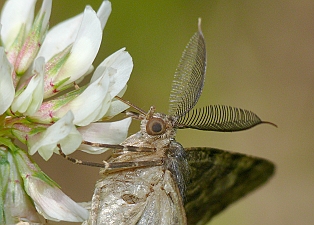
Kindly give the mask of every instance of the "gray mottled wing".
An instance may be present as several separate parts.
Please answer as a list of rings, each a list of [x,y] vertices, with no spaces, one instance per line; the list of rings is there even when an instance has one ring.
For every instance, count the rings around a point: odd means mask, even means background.
[[[185,209],[188,221],[188,224],[199,224],[197,225],[205,224],[215,215],[232,203],[263,184],[271,177],[275,169],[274,164],[264,159],[249,156],[242,154],[229,152],[211,148],[191,148],[186,149],[187,159],[191,168],[190,181],[187,186]]]
[[[122,171],[110,173],[105,173],[103,178],[96,183],[95,191],[93,196],[92,201],[89,219],[83,225],[161,225],[171,225],[175,224],[182,225],[186,225],[186,218],[181,196],[177,186],[169,170],[164,170],[164,166],[153,166],[134,169],[127,169]]]
[[[175,73],[174,78],[172,85],[172,89],[170,95],[169,115],[180,117],[184,115],[195,106],[201,94],[204,83],[206,67],[206,50],[204,37],[201,31],[199,23],[199,31],[193,35],[185,49],[183,53],[180,61]]]

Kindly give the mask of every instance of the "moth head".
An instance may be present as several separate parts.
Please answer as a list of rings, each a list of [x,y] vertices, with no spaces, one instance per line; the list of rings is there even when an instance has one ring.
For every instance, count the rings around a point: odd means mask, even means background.
[[[152,112],[155,110],[150,110],[141,121],[141,129],[142,133],[147,139],[158,140],[156,139],[170,138],[174,138],[175,136],[176,131],[173,126],[173,121],[171,117],[165,114]],[[153,109],[155,108],[150,108]]]
[[[163,135],[161,134],[165,133],[167,125],[165,121],[163,119],[159,118],[158,118],[153,117],[149,119],[146,124],[146,132],[150,135],[154,135],[152,136],[159,135]]]

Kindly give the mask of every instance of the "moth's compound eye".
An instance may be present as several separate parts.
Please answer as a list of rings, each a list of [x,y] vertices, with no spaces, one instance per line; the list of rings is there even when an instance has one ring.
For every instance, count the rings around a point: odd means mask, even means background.
[[[162,119],[158,118],[152,118],[147,122],[146,129],[147,133],[150,135],[159,135],[165,132],[166,127],[165,123]]]

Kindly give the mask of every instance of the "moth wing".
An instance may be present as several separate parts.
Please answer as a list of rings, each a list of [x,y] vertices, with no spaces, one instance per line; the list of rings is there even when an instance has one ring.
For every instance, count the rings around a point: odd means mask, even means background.
[[[137,224],[138,225],[161,225],[159,224],[166,225],[171,225],[175,224],[180,225],[187,225],[186,217],[182,200],[178,187],[173,179],[170,170],[165,170],[163,181],[159,183],[160,185],[153,187],[154,190],[152,195],[148,197],[148,200],[144,211],[142,216]]]
[[[123,225],[157,225],[161,224],[166,225],[174,225],[172,224],[186,225],[186,218],[181,196],[177,186],[173,179],[170,171],[166,170],[161,166],[143,168],[126,170],[106,175],[105,179],[99,180],[96,184],[96,186],[92,201],[90,216],[84,225],[116,224]]]
[[[229,205],[263,184],[271,177],[274,172],[275,167],[274,164],[264,159],[253,157],[238,153],[234,153],[212,148],[195,148],[186,148],[187,159],[191,170],[190,173],[190,179],[187,185],[185,208],[188,222],[188,224],[206,224],[213,216],[217,214]]]

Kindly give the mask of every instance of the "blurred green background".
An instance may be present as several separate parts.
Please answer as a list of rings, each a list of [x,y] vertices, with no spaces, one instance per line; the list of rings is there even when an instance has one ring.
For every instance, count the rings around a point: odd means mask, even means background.
[[[208,146],[262,157],[273,161],[277,167],[276,175],[266,185],[229,207],[211,221],[212,225],[230,224],[237,225],[275,225],[312,224],[314,220],[313,208],[314,203],[314,85],[314,1],[309,0],[291,1],[268,0],[264,1],[250,0],[235,1],[185,0],[134,1],[122,0],[112,0],[112,12],[104,32],[103,43],[94,65],[97,66],[105,57],[125,46],[134,59],[134,69],[124,98],[145,109],[154,104],[159,112],[167,112],[172,78],[182,52],[189,39],[197,30],[197,18],[202,17],[202,27],[207,45],[208,62],[206,83],[198,106],[213,104],[223,104],[249,109],[258,114],[262,119],[276,123],[278,128],[262,125],[247,131],[236,133],[213,133],[190,130],[178,131],[177,140],[185,146]],[[98,178],[98,169],[74,165],[57,155],[47,162],[35,156],[38,163],[45,172],[61,185],[63,191],[77,201],[87,201],[91,199],[95,182]],[[90,4],[96,11],[102,0],[60,1],[53,1],[53,10],[51,18],[51,26],[56,24],[83,11],[86,4]],[[102,156],[91,156],[76,152],[74,156],[85,160],[102,161]],[[139,123],[133,122],[130,133],[137,132]]]

